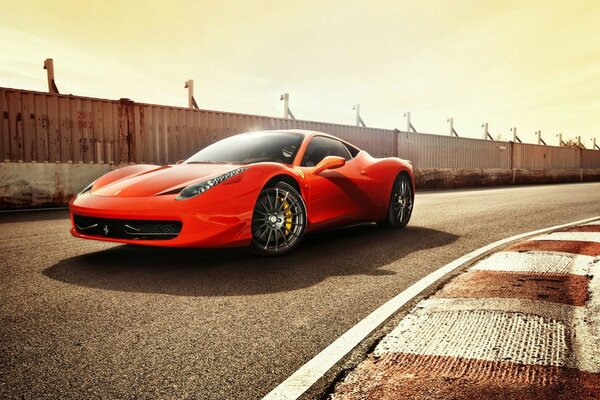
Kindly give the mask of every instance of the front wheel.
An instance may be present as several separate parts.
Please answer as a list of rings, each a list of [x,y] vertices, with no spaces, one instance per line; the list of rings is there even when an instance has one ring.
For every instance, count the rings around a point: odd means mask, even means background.
[[[275,186],[264,188],[260,193],[254,208],[252,222],[252,242],[251,249],[254,254],[265,256],[283,255],[289,253],[298,245],[304,234],[307,220],[305,203],[296,189],[284,182],[278,182]]]
[[[412,183],[407,174],[399,174],[396,178],[393,185],[388,210],[388,214],[386,220],[380,222],[380,225],[383,225],[387,227],[400,229],[405,227],[408,223],[411,217],[414,201],[414,195]]]

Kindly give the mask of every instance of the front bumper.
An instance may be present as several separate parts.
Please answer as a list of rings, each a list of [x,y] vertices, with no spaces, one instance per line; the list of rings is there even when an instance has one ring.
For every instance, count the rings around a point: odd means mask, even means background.
[[[164,247],[220,247],[249,245],[251,240],[251,221],[254,204],[253,195],[248,193],[226,201],[216,193],[205,193],[195,198],[177,202],[174,195],[143,197],[119,197],[97,196],[87,193],[76,197],[70,204],[70,212],[72,225],[71,234],[76,237],[102,241]],[[121,226],[128,221],[133,222],[169,221],[181,223],[180,231],[175,237],[158,240],[142,235],[130,239],[121,234],[115,235],[124,237],[111,237],[103,235],[102,227],[91,230],[93,234],[86,234],[84,230],[75,228],[74,215],[99,219],[117,221]],[[131,224],[134,228],[140,225]]]

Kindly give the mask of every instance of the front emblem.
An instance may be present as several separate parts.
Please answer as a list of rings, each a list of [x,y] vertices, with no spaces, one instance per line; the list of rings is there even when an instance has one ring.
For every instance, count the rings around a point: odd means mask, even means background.
[[[108,236],[109,230],[109,229],[108,225],[104,225],[103,230],[104,236]]]

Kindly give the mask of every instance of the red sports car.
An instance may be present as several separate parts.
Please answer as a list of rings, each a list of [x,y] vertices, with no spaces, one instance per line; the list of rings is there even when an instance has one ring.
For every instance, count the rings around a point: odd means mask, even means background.
[[[71,234],[81,238],[152,246],[195,247],[249,246],[260,255],[274,255],[287,253],[296,247],[306,232],[334,226],[374,220],[387,227],[404,228],[410,219],[414,198],[414,184],[412,163],[398,158],[373,158],[366,152],[331,135],[310,131],[286,130],[243,133],[219,141],[203,149],[188,159],[175,165],[132,165],[107,173],[88,186],[70,202]]]

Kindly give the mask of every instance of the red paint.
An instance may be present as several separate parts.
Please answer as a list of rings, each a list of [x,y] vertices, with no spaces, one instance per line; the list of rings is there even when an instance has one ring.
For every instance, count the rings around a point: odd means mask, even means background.
[[[600,256],[600,243],[593,242],[577,241],[542,240],[537,241],[535,240],[530,240],[528,241],[522,242],[509,247],[503,251],[514,251],[518,252],[535,251],[543,251],[560,252],[592,256]]]
[[[600,375],[565,367],[534,365],[525,365],[503,360],[489,361],[447,356],[435,356],[400,353],[391,353],[377,359],[370,357],[360,365],[341,383],[337,385],[331,400],[361,400],[366,399],[389,400],[403,399],[420,400],[442,399],[471,400],[481,399],[492,400],[510,399],[515,400],[548,399],[564,400],[581,399],[597,399],[600,392]]]
[[[589,277],[571,274],[542,274],[495,271],[470,271],[457,277],[435,294],[435,297],[458,298],[504,298],[541,300],[578,306],[584,306],[588,298],[588,289]]]
[[[581,225],[583,226],[578,226],[570,228],[563,230],[563,232],[600,232],[600,225]]]

